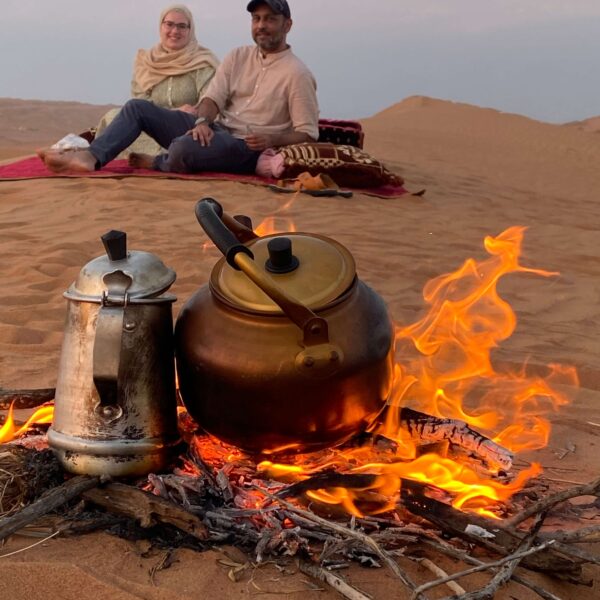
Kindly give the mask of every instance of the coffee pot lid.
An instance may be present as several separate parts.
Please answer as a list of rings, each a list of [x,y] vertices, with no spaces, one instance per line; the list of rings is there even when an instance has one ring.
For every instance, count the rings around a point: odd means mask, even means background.
[[[107,291],[107,281],[106,276],[119,272],[123,273],[131,282],[127,287],[127,295],[132,299],[152,298],[159,295],[168,289],[176,279],[176,274],[174,270],[168,267],[155,255],[144,251],[127,251],[126,232],[112,230],[100,237],[106,250],[106,255],[95,258],[83,267],[75,280],[66,293],[68,297],[95,302],[101,301],[102,297]]]
[[[268,275],[288,294],[312,310],[322,309],[336,300],[346,292],[355,280],[356,274],[355,262],[351,254],[344,246],[333,239],[315,234],[295,232],[261,237],[247,244],[253,255],[257,267]],[[229,303],[241,309],[265,313],[281,313],[282,309],[242,272],[232,268],[225,259],[221,259],[214,268],[210,278],[212,291]]]

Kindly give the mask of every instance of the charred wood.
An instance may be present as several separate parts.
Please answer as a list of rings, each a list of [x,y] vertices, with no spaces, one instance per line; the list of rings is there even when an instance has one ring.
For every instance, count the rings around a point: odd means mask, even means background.
[[[353,489],[367,488],[375,482],[377,476],[369,474],[342,474],[332,471],[320,473],[305,480],[295,483],[284,488],[274,495],[280,498],[298,497],[307,491],[335,487],[343,487]]]
[[[75,519],[62,522],[59,527],[62,536],[74,536],[83,535],[101,530],[107,530],[116,526],[120,526],[125,524],[128,518],[126,517],[98,511],[96,514],[87,514],[83,516],[79,516]]]
[[[15,409],[27,409],[36,408],[47,402],[54,400],[55,392],[55,388],[29,389],[6,389],[0,388],[0,410],[8,410],[12,404]]]
[[[557,552],[576,561],[598,565],[600,565],[600,556],[595,556],[576,546],[562,543],[561,542],[557,542],[553,545]],[[589,581],[581,583],[585,585],[590,585]]]
[[[357,539],[379,556],[388,567],[405,586],[412,590],[416,588],[415,584],[409,577],[400,567],[391,555],[377,544],[371,537],[361,532],[357,531],[320,517],[310,512],[301,509],[274,495],[269,493],[264,490],[256,488],[268,498],[281,504],[289,511],[300,515],[319,524],[326,529],[337,533],[345,537]]]
[[[221,491],[225,502],[229,503],[234,499],[234,495],[229,479],[222,469],[220,469],[217,474],[216,479],[216,483]]]
[[[600,525],[593,525],[588,527],[578,529],[571,531],[547,531],[540,533],[538,537],[545,540],[554,540],[558,542],[569,543],[592,543],[600,541]]]
[[[520,513],[504,521],[504,525],[508,527],[513,527],[523,522],[532,516],[568,499],[581,496],[596,496],[600,495],[600,477],[589,484],[579,485],[544,498],[532,504]]]
[[[428,497],[425,492],[424,486],[415,482],[411,482],[402,488],[402,505],[411,512],[428,520],[445,532],[496,553],[505,556],[512,554],[525,537],[523,533],[503,527],[500,521],[496,522],[479,516],[463,513],[444,503]],[[525,557],[522,564],[529,569],[548,573],[576,584],[585,584],[582,575],[581,560],[576,561],[566,558],[556,550],[556,545],[541,552]],[[488,539],[469,533],[469,528],[472,524],[493,535],[493,538]]]
[[[70,479],[61,485],[45,493],[34,502],[13,515],[4,518],[0,520],[0,541],[29,524],[34,522],[41,517],[88,491],[98,486],[101,481],[99,477],[77,476]]]
[[[238,523],[232,518],[217,512],[210,511],[205,514],[205,519],[212,534],[214,530],[218,534],[226,533],[230,536],[233,535],[245,545],[250,544],[256,545],[260,538],[260,534],[254,527],[250,526],[246,523]]]
[[[82,494],[85,499],[111,512],[129,517],[139,522],[142,527],[147,528],[159,523],[169,524],[200,540],[207,540],[209,533],[203,522],[195,515],[168,501],[128,485],[120,483],[111,483],[99,489],[92,489]]]
[[[512,466],[514,456],[511,452],[469,427],[464,421],[435,417],[407,408],[402,408],[400,412],[400,422],[409,433],[420,441],[435,442],[447,441],[471,452],[486,462],[490,467],[503,471],[509,471]]]

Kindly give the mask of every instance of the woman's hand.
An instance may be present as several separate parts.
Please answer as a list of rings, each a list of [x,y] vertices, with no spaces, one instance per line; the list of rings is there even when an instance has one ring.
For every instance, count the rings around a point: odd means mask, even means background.
[[[186,133],[186,135],[190,135],[203,146],[209,146],[211,141],[214,136],[214,132],[207,123],[201,123],[195,126]]]

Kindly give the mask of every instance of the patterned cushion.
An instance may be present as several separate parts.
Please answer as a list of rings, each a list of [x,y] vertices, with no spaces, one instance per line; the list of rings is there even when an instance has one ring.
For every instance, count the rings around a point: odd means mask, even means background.
[[[361,124],[356,121],[340,120],[324,119],[320,119],[318,123],[319,127],[319,137],[318,142],[325,143],[341,144],[354,146],[363,149],[364,135]]]
[[[380,162],[362,150],[353,146],[345,145],[336,145],[329,143],[306,143],[280,147],[279,152],[283,157],[284,168],[281,176],[285,178],[297,177],[301,172],[307,171],[312,175],[323,173],[329,174],[339,186],[359,188],[377,187],[388,184],[398,186],[403,185],[403,179],[390,171]]]

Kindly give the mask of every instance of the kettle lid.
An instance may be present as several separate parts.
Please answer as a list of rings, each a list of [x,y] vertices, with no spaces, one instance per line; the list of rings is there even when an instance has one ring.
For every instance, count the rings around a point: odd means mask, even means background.
[[[176,274],[174,270],[168,267],[155,255],[145,251],[128,251],[126,245],[126,232],[112,230],[101,237],[106,251],[105,255],[95,258],[84,266],[67,292],[68,297],[91,301],[100,301],[107,288],[105,280],[106,275],[120,271],[132,280],[127,289],[128,296],[133,299],[151,298],[159,295],[168,289],[176,279]]]
[[[343,245],[328,237],[307,233],[296,232],[266,236],[250,241],[247,245],[252,251],[256,265],[268,275],[288,294],[312,310],[317,310],[323,308],[340,297],[350,288],[356,277],[355,263],[351,254]],[[212,291],[229,303],[241,309],[265,313],[278,314],[282,313],[282,309],[242,272],[234,269],[223,258],[215,266],[210,278]]]

